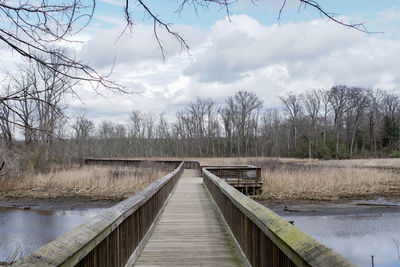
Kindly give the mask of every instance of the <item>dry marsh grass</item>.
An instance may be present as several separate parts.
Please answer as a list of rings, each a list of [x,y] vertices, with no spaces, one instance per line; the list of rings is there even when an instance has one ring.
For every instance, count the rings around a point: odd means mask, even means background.
[[[334,168],[330,167],[310,168],[300,168],[296,169],[292,167],[288,168],[279,168],[272,170],[264,169],[262,175],[263,183],[263,189],[260,199],[298,199],[321,200],[327,200],[371,198],[377,196],[400,196],[400,189],[399,176],[392,172],[384,170],[349,168]]]
[[[271,199],[286,200],[290,199],[327,200],[350,199],[358,199],[373,198],[377,196],[390,197],[400,197],[400,178],[398,172],[392,168],[400,167],[400,159],[380,159],[346,160],[336,160],[320,161],[313,159],[277,158],[245,157],[247,158],[187,158],[187,160],[198,160],[207,165],[241,165],[245,164],[254,165],[262,168],[263,191],[259,198],[262,199]],[[375,167],[390,167],[379,169]]]
[[[262,168],[263,189],[260,199],[299,199],[332,200],[347,198],[357,199],[364,198],[371,198],[377,196],[400,196],[400,179],[397,173],[388,169],[358,168],[382,166],[395,168],[400,165],[400,159],[337,160],[321,161],[304,159],[278,158],[188,158],[188,160],[200,160],[203,164],[214,165],[233,165],[248,164],[257,166]],[[68,169],[57,169],[45,174],[28,174],[11,179],[0,177],[0,198],[15,197],[47,198],[60,197],[82,197],[92,199],[108,199],[119,200],[125,198],[142,189],[147,185],[165,175],[167,171],[155,168],[147,168],[87,166],[80,167],[76,166]],[[160,159],[171,159],[175,160],[178,158],[156,158]]]
[[[400,158],[381,158],[377,159],[358,159],[336,160],[330,160],[313,162],[310,164],[315,165],[333,166],[344,167],[377,167],[400,168]]]
[[[323,200],[353,199],[372,198],[376,196],[389,196],[400,197],[400,179],[398,173],[389,169],[359,168],[360,167],[374,167],[378,166],[391,167],[400,167],[400,159],[380,159],[358,160],[339,160],[323,161],[304,159],[276,158],[203,158],[199,160],[205,164],[245,164],[254,165],[262,168],[263,189],[259,199],[277,199],[281,200],[294,199]]]
[[[47,173],[31,174],[25,174],[19,177],[13,178],[4,177],[0,179],[0,197],[6,198],[11,197],[53,198],[56,197],[81,197],[93,199],[110,199],[117,200],[125,198],[142,189],[163,176],[169,172],[154,168],[113,167],[103,166],[84,166],[65,169],[54,170]]]

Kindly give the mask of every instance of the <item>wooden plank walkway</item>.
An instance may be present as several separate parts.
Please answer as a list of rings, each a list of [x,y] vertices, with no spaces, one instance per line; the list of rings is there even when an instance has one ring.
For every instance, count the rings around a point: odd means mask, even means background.
[[[155,227],[154,231],[143,251],[134,265],[137,266],[243,266],[234,250],[234,246],[220,216],[208,196],[202,183],[202,179],[196,170],[190,170],[186,169],[178,184],[176,189],[158,223]]]

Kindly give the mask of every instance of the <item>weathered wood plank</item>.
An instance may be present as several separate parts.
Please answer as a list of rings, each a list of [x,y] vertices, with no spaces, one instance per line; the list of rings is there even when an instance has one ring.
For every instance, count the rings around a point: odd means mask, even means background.
[[[183,176],[178,185],[152,235],[143,251],[134,266],[240,266],[242,265],[234,250],[234,245],[222,223],[221,219],[212,205],[210,200],[206,193],[202,184],[202,180],[196,170],[185,170]]]

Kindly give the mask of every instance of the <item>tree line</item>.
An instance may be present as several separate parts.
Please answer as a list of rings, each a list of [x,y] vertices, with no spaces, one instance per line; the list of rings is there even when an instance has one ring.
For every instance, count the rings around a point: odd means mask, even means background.
[[[80,144],[79,156],[90,155],[109,156],[132,156],[136,157],[165,156],[188,157],[238,157],[261,156],[336,159],[360,157],[376,157],[399,156],[400,144],[400,98],[398,94],[385,90],[378,90],[342,85],[338,85],[327,90],[315,89],[302,93],[291,92],[279,98],[283,108],[267,109],[263,100],[254,93],[247,91],[238,91],[233,96],[227,97],[223,103],[219,103],[211,98],[198,98],[176,113],[174,122],[167,122],[161,113],[157,118],[152,114],[133,110],[126,125],[107,122],[101,123],[97,128],[81,115],[75,123],[75,133],[72,140]],[[83,125],[91,125],[83,131]]]
[[[336,159],[360,157],[395,157],[400,155],[400,96],[396,93],[386,90],[379,90],[341,85],[334,86],[327,90],[315,89],[300,93],[291,92],[279,97],[282,107],[273,109],[267,107],[263,100],[254,93],[247,91],[239,91],[227,98],[221,103],[211,98],[197,98],[177,112],[174,121],[167,121],[163,112],[157,115],[136,110],[132,111],[127,122],[122,124],[105,121],[97,125],[83,114],[78,114],[69,123],[64,115],[65,107],[62,100],[65,94],[73,92],[74,82],[34,63],[21,69],[18,75],[11,77],[7,89],[10,95],[18,91],[18,98],[2,102],[0,110],[0,137],[3,159],[6,155],[18,157],[18,165],[29,165],[34,169],[51,166],[48,163],[68,163],[88,156],[103,157],[242,157],[259,156]],[[26,151],[19,154],[15,151]]]

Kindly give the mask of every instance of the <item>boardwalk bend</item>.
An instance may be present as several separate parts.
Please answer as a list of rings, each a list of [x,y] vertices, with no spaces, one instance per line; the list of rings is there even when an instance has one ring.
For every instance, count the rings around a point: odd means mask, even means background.
[[[354,266],[351,262],[313,239],[265,207],[245,195],[257,194],[261,187],[261,169],[254,166],[205,166],[196,161],[154,161],[115,159],[96,159],[90,158],[85,160],[86,164],[99,165],[134,166],[151,167],[155,165],[172,170],[169,174],[151,184],[143,190],[107,210],[102,214],[63,235],[15,263],[15,266],[157,266]]]

